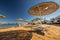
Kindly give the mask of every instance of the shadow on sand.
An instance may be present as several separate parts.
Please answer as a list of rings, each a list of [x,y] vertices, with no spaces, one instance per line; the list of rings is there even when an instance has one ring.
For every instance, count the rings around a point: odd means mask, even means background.
[[[44,33],[40,31],[36,30],[38,31],[29,31],[21,30],[17,30],[19,31],[14,31],[2,32],[0,34],[0,40],[31,40],[32,36],[32,32],[34,32],[40,35],[44,35]]]
[[[55,23],[53,24],[46,24],[49,25],[53,25],[59,27],[60,27],[60,23],[58,24],[59,23]]]
[[[39,30],[34,30],[36,31],[29,31],[32,32],[36,33],[43,36],[46,34],[44,32]]]
[[[18,30],[20,31],[12,31],[0,33],[0,40],[30,40],[32,38],[32,34],[33,33],[22,30]]]

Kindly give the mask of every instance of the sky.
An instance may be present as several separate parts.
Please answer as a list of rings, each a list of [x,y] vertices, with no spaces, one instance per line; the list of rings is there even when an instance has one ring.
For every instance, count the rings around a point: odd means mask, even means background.
[[[16,18],[21,18],[25,20],[29,20],[29,21],[35,18],[39,17],[41,16],[34,16],[29,14],[28,12],[29,8],[36,4],[44,2],[48,2],[51,1],[55,2],[60,6],[60,1],[60,0],[0,0],[0,14],[2,14],[6,16],[6,18],[2,19],[0,17],[0,22],[16,22]],[[59,13],[60,9],[60,7],[59,8],[59,9],[51,14],[50,15],[42,16],[42,18],[44,18],[48,19],[53,18],[59,15],[60,15],[60,11]]]

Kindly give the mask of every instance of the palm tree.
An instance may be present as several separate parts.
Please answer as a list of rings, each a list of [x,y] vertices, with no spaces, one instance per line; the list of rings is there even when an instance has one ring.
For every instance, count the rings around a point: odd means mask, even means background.
[[[60,24],[60,18],[58,18],[57,22],[59,22]]]

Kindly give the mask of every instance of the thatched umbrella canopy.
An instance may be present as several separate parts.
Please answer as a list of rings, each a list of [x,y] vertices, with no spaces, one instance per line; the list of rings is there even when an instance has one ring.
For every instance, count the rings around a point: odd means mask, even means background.
[[[5,16],[1,14],[0,13],[0,18],[5,18],[7,16]]]
[[[42,20],[42,18],[37,18],[33,20],[39,21],[37,20]]]
[[[47,15],[52,13],[56,11],[59,7],[59,5],[57,3],[53,2],[42,2],[44,3],[40,3],[35,5],[31,7],[28,11],[31,15],[40,16]]]
[[[17,18],[16,20],[20,21],[24,20],[22,18]]]
[[[24,20],[23,21],[28,23],[30,21]]]
[[[32,20],[32,22],[36,21],[43,20],[42,18],[36,18]]]
[[[22,18],[18,18],[15,20],[23,22],[29,22],[27,20],[23,20]]]
[[[19,22],[24,22],[28,23],[28,21],[26,20],[21,19],[23,18],[17,18],[16,20]]]

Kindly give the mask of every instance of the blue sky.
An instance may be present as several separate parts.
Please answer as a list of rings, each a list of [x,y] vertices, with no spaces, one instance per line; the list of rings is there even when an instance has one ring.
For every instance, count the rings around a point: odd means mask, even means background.
[[[25,20],[31,20],[35,18],[39,17],[41,16],[35,16],[31,15],[28,13],[28,9],[34,5],[39,3],[52,1],[57,3],[57,5],[58,3],[60,7],[60,1],[60,0],[0,0],[0,14],[2,14],[6,16],[6,18],[2,19],[0,19],[0,22],[15,22],[16,20],[16,18],[23,18]],[[43,16],[41,17],[44,18],[49,19],[57,16],[60,15],[60,11],[59,13],[60,9],[60,8],[58,10],[49,15]]]

